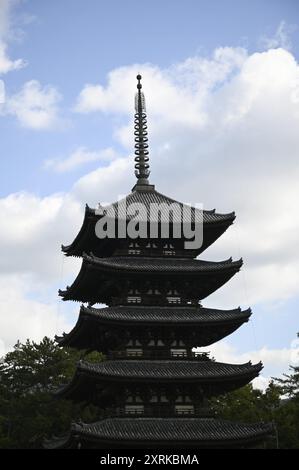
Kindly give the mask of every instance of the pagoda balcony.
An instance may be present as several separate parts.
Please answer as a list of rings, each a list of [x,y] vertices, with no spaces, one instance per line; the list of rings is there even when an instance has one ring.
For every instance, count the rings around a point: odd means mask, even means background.
[[[116,249],[112,256],[131,256],[129,255],[144,257],[163,257],[165,256],[183,258],[195,258],[197,254],[196,250],[188,250],[158,249],[143,248],[137,249],[126,248],[122,249]]]
[[[156,349],[150,350],[144,350],[140,349],[130,350],[121,350],[111,351],[106,355],[107,359],[122,359],[126,360],[133,359],[131,360],[142,359],[157,360],[161,359],[170,360],[178,360],[185,359],[199,361],[207,361],[211,360],[209,357],[208,353],[201,353],[190,351],[160,351]]]
[[[101,418],[118,417],[150,417],[175,417],[177,418],[189,416],[196,418],[212,416],[213,412],[208,408],[204,407],[196,409],[184,410],[179,411],[163,407],[156,407],[154,408],[148,408],[144,410],[126,410],[125,408],[113,409],[107,409],[101,411]]]
[[[110,305],[113,306],[135,305],[150,306],[165,306],[180,305],[184,306],[199,305],[199,301],[197,300],[192,301],[189,299],[181,297],[177,295],[170,295],[166,296],[160,295],[128,295],[121,297],[112,297]]]

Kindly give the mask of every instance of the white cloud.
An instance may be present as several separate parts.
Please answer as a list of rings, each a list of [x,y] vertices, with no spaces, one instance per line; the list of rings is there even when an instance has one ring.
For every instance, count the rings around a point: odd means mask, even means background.
[[[266,377],[262,375],[253,380],[252,384],[254,388],[264,391],[266,390],[268,386],[272,379],[271,377]]]
[[[0,200],[0,219],[6,222],[1,226],[0,237],[0,273],[12,275],[30,275],[33,280],[44,284],[57,281],[61,272],[61,265],[64,258],[60,250],[60,244],[71,242],[75,229],[79,230],[82,219],[82,206],[70,196],[64,195],[57,195],[41,198],[28,193],[16,193]],[[69,259],[64,264],[66,277],[70,272],[74,276],[78,267],[78,260]]]
[[[7,52],[7,46],[0,38],[0,74],[5,74],[13,70],[17,70],[25,66],[26,62],[22,59],[12,60],[8,57]]]
[[[0,99],[0,115],[5,115],[9,114],[14,115],[22,126],[33,129],[48,129],[63,124],[58,117],[58,104],[61,98],[57,90],[52,86],[43,86],[36,80],[30,80],[24,84],[19,92],[10,96],[7,94],[4,100]],[[19,0],[0,0],[0,76],[10,71],[19,69],[25,66],[26,62],[22,59],[12,60],[7,53],[9,41],[21,35],[21,30],[15,31],[12,25],[12,13]],[[29,23],[33,20],[33,16],[23,15],[23,23]],[[5,82],[1,82],[3,86]],[[1,97],[3,99],[3,92]]]
[[[28,128],[35,130],[43,130],[61,127],[64,124],[59,117],[59,111],[58,104],[61,99],[61,96],[53,86],[48,85],[43,87],[37,80],[32,80],[25,83],[22,88],[18,93],[7,97],[2,113],[14,115],[22,126]]]
[[[209,351],[212,358],[213,356],[218,362],[222,362],[234,364],[239,364],[246,363],[250,361],[254,364],[262,361],[264,366],[260,376],[253,381],[253,385],[257,388],[265,389],[272,377],[278,377],[287,372],[294,356],[294,352],[298,354],[299,350],[297,346],[296,350],[292,347],[279,349],[272,349],[265,346],[257,350],[252,350],[245,353],[241,353],[234,347],[226,341],[222,341],[206,348],[201,348],[200,351]]]
[[[75,110],[82,113],[87,113],[96,111],[122,113],[131,115],[133,110],[133,100],[136,89],[136,73],[141,69],[146,89],[150,90],[150,115],[156,119],[162,118],[169,122],[185,123],[193,126],[202,123],[206,117],[202,106],[204,98],[209,91],[226,80],[240,68],[246,59],[247,53],[245,49],[224,47],[216,49],[211,59],[199,57],[192,57],[181,63],[176,64],[165,70],[148,64],[121,67],[112,71],[108,75],[108,81],[107,86],[88,84],[84,86],[77,99]]]
[[[57,172],[61,173],[70,171],[74,170],[91,162],[108,162],[117,158],[118,158],[118,155],[113,148],[107,148],[103,150],[97,151],[90,151],[84,147],[80,147],[70,154],[71,155],[64,159],[57,158],[45,160],[44,167],[47,169],[51,169]]]
[[[5,101],[5,85],[3,81],[3,80],[0,79],[0,107]]]
[[[19,275],[4,275],[0,274],[0,290],[2,294],[0,300],[0,357],[2,356],[16,344],[17,340],[24,341],[28,338],[35,341],[39,341],[46,335],[53,337],[63,331],[68,331],[71,325],[66,321],[64,316],[58,312],[58,303],[52,303],[45,301],[30,299],[30,287],[32,283],[28,277]]]
[[[4,116],[8,114],[14,115],[22,126],[36,130],[43,129],[47,129],[64,125],[61,119],[58,119],[58,104],[61,98],[57,90],[51,86],[42,87],[40,83],[36,80],[32,80],[25,83],[19,92],[10,96],[1,92],[0,107],[0,115]],[[0,0],[0,76],[10,71],[19,69],[25,66],[26,62],[22,59],[12,60],[8,54],[8,45],[10,41],[22,36],[23,30],[12,28],[12,15],[14,8],[19,2],[19,0]],[[34,17],[29,15],[22,15],[23,24],[27,24],[33,21]],[[1,80],[2,87],[4,91],[4,82]]]
[[[260,41],[262,46],[266,49],[278,48],[281,47],[287,50],[291,50],[292,46],[291,37],[292,33],[298,28],[294,25],[287,24],[283,19],[279,24],[275,33],[272,37],[266,35],[262,36]]]
[[[129,158],[120,158],[113,161],[108,165],[97,169],[80,178],[75,184],[72,191],[73,195],[80,201],[90,201],[89,204],[94,206],[100,201],[102,204],[114,202],[119,196],[128,194],[129,190],[135,183],[133,178],[130,177],[130,169],[132,173],[132,158],[128,157]],[[131,187],[130,184],[130,180],[131,178]]]
[[[26,65],[26,62],[22,59],[18,59],[14,60],[10,58],[7,52],[8,47],[7,40],[12,36],[11,25],[11,15],[13,8],[18,2],[15,0],[0,0],[0,75],[5,74],[13,70],[16,70]]]

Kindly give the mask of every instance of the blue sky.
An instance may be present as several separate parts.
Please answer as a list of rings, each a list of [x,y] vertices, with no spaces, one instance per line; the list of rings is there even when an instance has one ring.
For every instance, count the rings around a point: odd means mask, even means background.
[[[41,195],[49,194],[57,190],[63,190],[74,181],[78,174],[63,175],[61,179],[42,172],[42,160],[64,154],[85,143],[92,147],[109,145],[113,136],[113,129],[110,116],[93,116],[87,120],[84,116],[74,116],[71,109],[83,84],[99,82],[105,84],[108,72],[117,67],[148,62],[164,68],[197,54],[208,56],[219,46],[244,46],[251,52],[262,49],[261,40],[263,36],[273,37],[281,21],[285,21],[290,29],[295,25],[299,7],[296,0],[213,1],[190,0],[183,1],[173,0],[153,1],[149,3],[130,0],[125,2],[114,0],[108,2],[91,0],[71,0],[43,2],[33,0],[20,3],[13,13],[13,20],[22,31],[20,39],[8,43],[12,58],[22,56],[29,63],[26,67],[5,77],[7,93],[16,93],[24,82],[37,78],[44,85],[53,84],[62,95],[63,113],[67,119],[71,114],[68,132],[55,133],[55,140],[52,132],[38,134],[18,128],[14,119],[6,118],[1,139],[1,153],[10,155],[9,160],[1,158],[1,196],[22,189],[34,190]],[[298,55],[299,33],[298,27],[292,34],[293,53]],[[15,175],[14,163],[20,169]],[[10,138],[17,133],[18,139]]]
[[[84,202],[109,201],[129,191],[134,183],[132,157],[133,135],[132,131],[133,101],[136,73],[142,72],[148,108],[150,130],[152,177],[161,191],[178,198],[204,203],[207,209],[215,207],[222,212],[237,211],[236,228],[232,229],[204,256],[225,259],[240,252],[248,266],[244,268],[247,293],[243,281],[233,281],[208,301],[218,307],[253,306],[253,321],[230,337],[218,351],[221,357],[237,359],[252,351],[255,359],[262,355],[266,364],[265,378],[287,367],[298,327],[296,312],[298,305],[298,243],[292,237],[299,225],[295,214],[297,193],[293,179],[298,173],[298,119],[297,102],[299,38],[299,6],[297,0],[242,0],[128,1],[65,0],[52,2],[0,0],[0,77],[5,84],[6,102],[0,106],[0,211],[3,225],[0,238],[2,246],[1,290],[22,313],[22,319],[29,325],[24,330],[14,327],[18,320],[3,323],[3,351],[31,331],[35,338],[69,329],[76,321],[76,306],[60,304],[56,297],[57,288],[73,281],[79,267],[76,261],[62,260],[58,245],[72,240],[81,223]],[[5,301],[0,309],[5,317]]]

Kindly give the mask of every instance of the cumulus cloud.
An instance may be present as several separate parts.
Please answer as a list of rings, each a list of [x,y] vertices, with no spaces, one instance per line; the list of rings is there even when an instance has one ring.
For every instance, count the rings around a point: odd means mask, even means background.
[[[0,0],[0,75],[5,74],[13,70],[16,70],[26,65],[26,62],[22,59],[16,59],[14,60],[10,58],[7,51],[8,47],[7,41],[11,37],[12,33],[11,28],[11,13],[13,8],[18,2],[15,0]]]
[[[201,124],[204,118],[202,104],[207,93],[236,72],[245,60],[247,55],[246,49],[241,48],[233,48],[225,47],[216,49],[211,58],[192,57],[181,63],[176,64],[165,70],[159,68],[149,64],[127,66],[116,69],[109,73],[106,87],[100,84],[86,84],[79,94],[75,107],[76,112],[87,113],[98,111],[132,114],[132,97],[135,93],[136,71],[142,70],[145,86],[150,92],[150,115],[155,118],[159,117],[171,122],[186,123],[190,125]]]
[[[53,86],[43,86],[36,80],[30,80],[23,85],[20,91],[12,95],[5,93],[4,81],[0,79],[0,115],[11,115],[15,116],[20,124],[24,127],[36,130],[56,128],[66,125],[59,116],[58,104],[62,97]],[[20,69],[26,65],[26,61],[22,59],[12,60],[8,54],[8,45],[11,40],[23,35],[21,29],[16,32],[12,25],[12,21],[11,17],[15,7],[19,2],[19,0],[0,0],[0,76],[14,70]],[[22,19],[23,24],[27,24],[34,20],[34,17],[29,15],[23,15]]]
[[[268,385],[272,377],[278,377],[287,372],[290,364],[294,362],[294,357],[297,356],[297,363],[298,365],[299,351],[298,345],[293,347],[277,349],[272,349],[266,346],[256,350],[252,350],[245,353],[238,350],[226,341],[222,341],[206,348],[201,348],[200,351],[205,351],[210,352],[211,357],[215,357],[217,361],[236,364],[246,363],[250,361],[253,363],[263,362],[264,368],[260,376],[253,381],[253,385],[257,388],[265,389]]]
[[[10,59],[7,53],[7,46],[0,38],[0,74],[5,74],[13,70],[17,70],[25,66],[26,62],[22,59],[12,60]]]
[[[281,47],[289,51],[292,47],[292,43],[291,39],[292,33],[298,28],[294,25],[289,25],[283,19],[279,24],[273,36],[269,36],[263,35],[260,40],[261,44],[265,49],[269,49]]]
[[[71,326],[66,319],[66,308],[60,309],[57,290],[72,282],[80,267],[80,261],[76,259],[70,259],[66,260],[60,249],[61,244],[71,242],[74,235],[74,230],[79,230],[82,220],[83,206],[69,195],[52,195],[48,197],[40,198],[30,193],[16,193],[0,199],[0,217],[2,221],[0,235],[0,290],[1,294],[0,305],[0,356],[14,345],[18,339],[22,341],[28,339],[39,340],[45,335],[53,336],[69,330]]]
[[[59,314],[58,304],[47,301],[33,299],[30,295],[30,286],[32,286],[32,282],[27,276],[15,275],[6,275],[0,274],[0,290],[2,293],[0,300],[0,357],[2,356],[16,344],[17,340],[24,341],[28,338],[37,342],[46,335],[53,336],[58,333],[65,330],[67,331],[70,327],[64,316]]]
[[[72,193],[77,200],[84,201],[90,201],[89,204],[96,206],[99,201],[104,205],[115,201],[119,196],[128,194],[130,187],[135,184],[134,179],[131,177],[131,186],[130,185],[130,170],[132,174],[132,158],[128,157],[126,158],[120,158],[113,161],[105,167],[101,167],[80,178],[75,184],[72,190]]]
[[[118,155],[113,148],[107,148],[103,150],[97,151],[91,151],[84,147],[79,147],[66,158],[59,158],[49,159],[45,161],[44,166],[46,169],[50,169],[60,173],[71,171],[83,166],[89,163],[94,162],[99,162],[104,163],[116,159]]]
[[[1,225],[0,238],[0,273],[4,274],[26,276],[31,275],[32,282],[47,283],[57,281],[61,271],[62,255],[60,251],[61,243],[67,243],[74,236],[74,226],[79,230],[82,219],[82,208],[79,202],[67,195],[52,195],[48,197],[40,198],[30,193],[16,193],[0,199],[0,219],[6,222]],[[74,274],[78,263],[71,259],[65,265],[65,277],[70,273]]]
[[[49,85],[43,86],[36,80],[31,80],[26,82],[18,93],[7,97],[2,113],[14,115],[22,126],[28,128],[35,130],[41,130],[57,128],[63,124],[62,120],[59,117],[59,111],[58,104],[61,99],[61,96],[55,87]]]

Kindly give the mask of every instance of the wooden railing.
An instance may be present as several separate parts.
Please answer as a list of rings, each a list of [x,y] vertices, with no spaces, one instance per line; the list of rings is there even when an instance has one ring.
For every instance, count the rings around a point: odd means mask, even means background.
[[[186,359],[191,360],[206,361],[210,360],[208,353],[184,352],[177,352],[159,351],[155,350],[151,351],[147,350],[139,351],[135,351],[121,350],[119,351],[111,351],[106,355],[107,359],[154,359],[159,360],[168,359],[175,360]]]
[[[147,410],[143,411],[139,410],[127,410],[123,409],[111,410],[102,410],[101,417],[116,417],[114,416],[124,417],[176,417],[176,418],[188,416],[197,417],[203,417],[210,416],[212,413],[210,409],[203,408],[198,410],[188,410],[178,411],[160,408],[156,407],[151,410]]]

